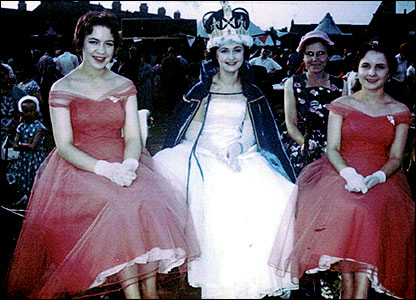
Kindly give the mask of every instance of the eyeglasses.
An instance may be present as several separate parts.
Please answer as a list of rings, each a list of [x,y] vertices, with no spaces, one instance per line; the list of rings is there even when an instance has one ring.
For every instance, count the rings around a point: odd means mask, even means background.
[[[311,58],[315,56],[318,58],[319,58],[323,57],[327,55],[327,52],[325,51],[319,51],[315,53],[311,51],[307,51],[309,52],[305,52],[304,54],[307,58]]]

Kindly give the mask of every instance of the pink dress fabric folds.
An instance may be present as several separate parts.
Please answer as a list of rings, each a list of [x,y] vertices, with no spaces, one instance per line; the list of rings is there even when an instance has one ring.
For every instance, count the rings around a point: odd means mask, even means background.
[[[347,184],[325,156],[305,167],[298,177],[297,186],[286,209],[286,216],[281,225],[268,263],[275,267],[278,274],[291,273],[292,281],[296,282],[304,273],[330,269],[345,272],[366,272],[371,281],[371,286],[377,291],[399,298],[414,298],[415,270],[414,260],[415,256],[415,207],[405,175],[401,169],[388,178],[385,183],[379,184],[370,189],[366,194],[350,192],[343,187]],[[347,165],[352,167],[365,177],[380,169],[386,163],[395,132],[395,127],[401,123],[410,124],[412,120],[409,111],[395,114],[373,117],[341,103],[332,103],[328,109],[343,117],[341,145],[341,154]]]
[[[136,179],[130,187],[122,187],[101,176],[80,169],[64,160],[55,148],[38,171],[29,201],[27,212],[8,274],[8,297],[50,298],[103,293],[120,288],[117,275],[123,269],[134,264],[139,266],[136,276],[144,278],[156,272],[165,273],[176,267],[181,271],[186,272],[187,262],[199,255],[199,249],[190,212],[181,194],[155,171],[150,154],[143,147]],[[125,118],[125,103],[128,96],[137,94],[134,86],[130,81],[113,89],[97,101],[73,93],[63,92],[50,92],[50,106],[70,110],[74,145],[93,157],[112,162],[123,162],[124,142],[120,134]],[[146,262],[157,262],[152,269],[142,267]]]

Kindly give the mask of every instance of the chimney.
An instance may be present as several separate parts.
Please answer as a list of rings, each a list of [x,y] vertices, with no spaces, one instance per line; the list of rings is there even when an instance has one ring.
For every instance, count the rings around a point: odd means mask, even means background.
[[[158,16],[162,18],[164,18],[166,14],[166,11],[164,7],[160,7],[159,9],[158,7]]]
[[[114,10],[116,12],[120,12],[121,10],[121,2],[119,1],[113,1],[112,6],[112,10]]]
[[[176,11],[175,13],[174,11],[174,19],[180,19],[181,15],[180,11]]]
[[[26,1],[19,1],[18,4],[18,11],[25,11],[27,10],[27,6],[25,2]]]
[[[141,3],[140,6],[140,13],[146,13],[147,15],[148,11],[148,7],[147,3]]]

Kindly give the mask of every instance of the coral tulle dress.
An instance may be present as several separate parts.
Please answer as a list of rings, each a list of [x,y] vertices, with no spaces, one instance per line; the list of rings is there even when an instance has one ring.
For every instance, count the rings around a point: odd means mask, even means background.
[[[414,234],[415,208],[406,178],[401,169],[388,178],[385,183],[379,184],[370,189],[366,194],[350,192],[343,187],[347,184],[325,156],[305,167],[299,175],[296,189],[287,208],[286,215],[277,235],[269,263],[277,268],[278,274],[282,275],[284,271],[292,273],[292,280],[296,281],[307,271],[312,273],[317,271],[331,269],[344,272],[366,272],[375,290],[396,297],[414,299],[415,245]],[[341,145],[341,154],[347,165],[353,167],[365,177],[380,169],[386,163],[395,132],[395,126],[401,123],[411,124],[411,116],[409,112],[373,117],[341,103],[332,103],[329,109],[343,117]],[[289,243],[293,246],[291,253],[287,252]]]
[[[28,210],[9,271],[8,286],[8,297],[55,298],[76,294],[92,294],[119,289],[117,273],[128,265],[139,264],[138,277],[143,278],[157,272],[166,273],[173,268],[180,266],[179,270],[186,270],[187,261],[197,256],[199,251],[193,222],[184,198],[162,177],[153,169],[153,160],[145,148],[142,152],[136,180],[128,187],[122,187],[101,176],[79,169],[62,158],[55,148],[38,171],[28,206]],[[94,158],[120,163],[123,159],[124,140],[120,136],[125,117],[125,104],[127,97],[136,93],[134,85],[130,81],[113,89],[98,102],[74,93],[50,92],[50,106],[70,109],[74,141],[74,145]],[[153,269],[143,268],[143,263],[156,262]]]

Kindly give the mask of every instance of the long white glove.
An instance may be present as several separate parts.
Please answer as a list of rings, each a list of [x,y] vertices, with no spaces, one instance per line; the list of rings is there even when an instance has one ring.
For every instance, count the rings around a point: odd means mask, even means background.
[[[102,160],[98,160],[94,169],[95,174],[103,176],[115,183],[121,186],[130,186],[132,182],[136,177],[136,173],[134,172],[126,166],[119,163],[112,163]]]
[[[369,189],[376,185],[376,184],[383,183],[386,181],[386,175],[383,171],[379,170],[372,174],[367,176],[364,180],[364,182],[366,185],[368,189]]]
[[[368,187],[367,186],[364,182],[364,178],[362,175],[358,174],[354,168],[350,167],[346,167],[340,171],[340,176],[341,176],[345,179],[347,183],[345,186],[346,189],[351,192],[361,192],[364,194],[368,191]]]

